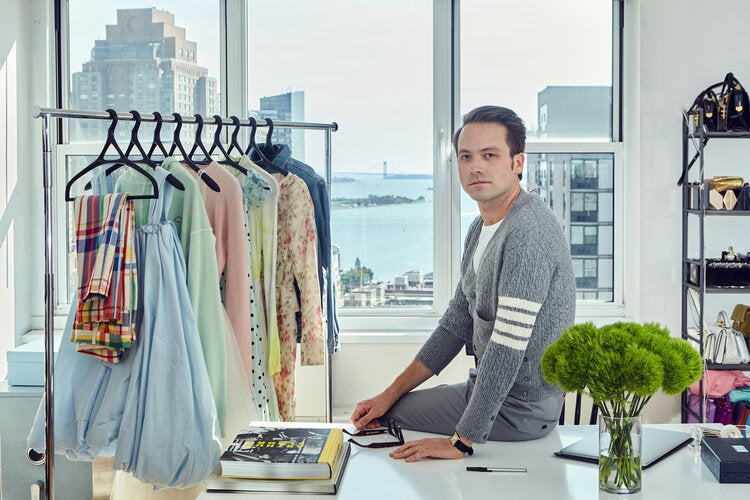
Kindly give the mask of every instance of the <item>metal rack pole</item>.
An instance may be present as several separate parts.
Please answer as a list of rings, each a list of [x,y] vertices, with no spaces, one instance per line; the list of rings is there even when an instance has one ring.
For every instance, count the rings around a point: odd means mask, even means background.
[[[111,120],[110,115],[104,111],[96,111],[50,108],[41,108],[35,105],[32,110],[33,117],[37,118],[44,115],[50,117],[88,119]],[[282,128],[324,130],[337,131],[339,126],[336,122],[328,123],[273,121],[274,127]],[[135,117],[130,112],[117,112],[118,121],[134,121]],[[151,113],[141,113],[141,122],[157,122],[156,117]],[[204,125],[215,125],[219,122],[212,116],[205,116],[201,115]],[[185,115],[181,120],[185,124],[199,123],[194,115]],[[163,123],[177,123],[176,119],[171,114],[165,114],[162,118]],[[256,122],[259,128],[264,128],[270,126],[270,121],[261,120]],[[235,125],[230,118],[222,117],[220,122],[224,125]],[[251,126],[250,121],[240,119],[240,126]]]
[[[325,369],[326,373],[325,380],[326,406],[326,422],[332,422],[332,355],[328,352],[328,347],[326,344]],[[332,136],[332,129],[327,129],[325,133],[325,155],[326,175],[329,204],[330,206],[331,194],[332,168],[331,142]],[[332,257],[326,270],[326,279],[327,287],[332,290],[330,282],[331,277]],[[328,325],[329,331],[332,325]]]
[[[45,365],[45,444],[45,499],[54,499],[54,480],[53,476],[54,464],[54,416],[53,412],[54,346],[54,284],[52,238],[53,223],[52,216],[52,182],[51,149],[49,133],[49,117],[44,114],[42,139],[43,151],[44,216],[45,222]]]
[[[33,106],[32,111],[33,118],[42,118],[43,170],[45,234],[45,414],[46,459],[45,464],[45,499],[50,500],[54,498],[54,410],[53,399],[54,377],[54,306],[55,308],[52,237],[53,226],[52,213],[53,198],[51,148],[49,133],[49,118],[88,119],[110,120],[111,116],[105,111],[76,110]],[[328,195],[330,201],[332,175],[331,160],[331,137],[333,132],[338,130],[338,123],[317,123],[276,121],[272,124],[278,128],[325,130],[326,179],[328,184]],[[324,359],[326,398],[326,422],[332,422],[331,381],[331,357],[329,353]],[[135,121],[134,114],[117,112],[118,121]],[[144,113],[140,115],[143,122],[156,122],[156,116],[150,113]],[[212,116],[202,117],[205,125],[217,124],[219,122]],[[194,115],[186,115],[183,119],[183,123],[199,123]],[[164,115],[162,121],[166,123],[175,123],[176,119],[171,115]],[[221,117],[222,125],[233,125],[231,118]],[[270,127],[270,121],[256,123],[258,127]],[[251,126],[250,120],[240,120],[240,126]],[[326,274],[330,281],[330,268]]]

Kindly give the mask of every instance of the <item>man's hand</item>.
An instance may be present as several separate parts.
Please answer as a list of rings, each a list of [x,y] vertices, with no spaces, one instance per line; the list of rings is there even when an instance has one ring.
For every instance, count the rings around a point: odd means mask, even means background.
[[[448,438],[428,438],[420,440],[412,441],[406,443],[397,449],[388,454],[395,459],[405,459],[406,462],[414,462],[422,458],[459,459],[464,457],[464,453],[453,446]]]
[[[384,392],[372,398],[357,403],[350,420],[358,430],[369,428],[379,427],[380,425],[376,419],[382,416],[390,409],[394,402],[393,398]]]

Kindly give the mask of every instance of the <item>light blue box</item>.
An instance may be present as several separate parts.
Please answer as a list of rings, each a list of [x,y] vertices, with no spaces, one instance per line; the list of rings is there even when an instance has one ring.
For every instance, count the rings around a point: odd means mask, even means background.
[[[8,367],[7,384],[13,386],[44,386],[44,338],[41,338],[7,351],[7,359]],[[56,336],[54,344],[55,358],[56,359],[61,340],[61,336]]]

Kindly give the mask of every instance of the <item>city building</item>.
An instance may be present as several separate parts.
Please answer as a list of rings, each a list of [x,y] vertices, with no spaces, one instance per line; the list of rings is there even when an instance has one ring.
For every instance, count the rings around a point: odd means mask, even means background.
[[[528,191],[536,191],[560,220],[569,241],[577,287],[577,298],[581,300],[613,301],[614,251],[614,178],[614,159],[611,153],[598,154],[592,153],[581,154],[567,153],[563,154],[528,154],[524,178]],[[539,133],[544,137],[567,139],[599,138],[611,136],[611,120],[608,115],[610,107],[605,101],[611,98],[611,87],[565,87],[555,86],[546,88],[538,93]]]
[[[304,110],[304,91],[289,91],[284,93],[260,98],[260,109],[249,113],[259,119],[268,118],[272,120],[287,121],[304,121],[305,117]],[[274,129],[273,136],[273,142],[277,144],[286,144],[290,146],[293,156],[302,160],[305,158],[305,141],[304,130],[292,129]]]
[[[538,93],[538,129],[535,133],[536,139],[599,139],[611,137],[611,128],[612,90],[611,86],[549,86]]]
[[[373,307],[377,306],[394,307],[407,307],[421,306],[428,307],[433,305],[434,281],[432,273],[425,274],[420,270],[411,270],[386,282],[374,281],[343,293],[339,287],[340,303],[343,307]]]
[[[159,111],[163,114],[178,112],[185,115],[197,113],[210,116],[219,113],[219,91],[217,79],[208,75],[208,69],[198,64],[198,48],[195,42],[187,40],[185,29],[175,25],[174,15],[155,8],[117,9],[117,24],[106,26],[106,39],[95,41],[90,60],[84,63],[81,71],[73,73],[69,108],[86,110],[99,110],[111,108],[121,111],[133,109]],[[106,129],[109,124],[104,121],[71,121],[71,140],[84,142],[88,138],[99,138],[93,132]],[[128,136],[127,132],[123,130],[119,136]]]

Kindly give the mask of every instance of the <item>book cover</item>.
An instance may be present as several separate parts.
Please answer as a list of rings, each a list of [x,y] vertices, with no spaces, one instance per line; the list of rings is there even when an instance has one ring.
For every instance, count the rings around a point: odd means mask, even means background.
[[[333,470],[333,466],[340,451],[343,440],[343,432],[339,429],[248,426],[241,431],[220,458],[222,477],[290,479],[330,479]]]
[[[338,458],[334,465],[333,473],[330,479],[326,480],[312,479],[308,480],[260,479],[248,479],[228,478],[221,476],[218,468],[214,475],[206,481],[206,492],[269,492],[292,493],[325,494],[336,494],[340,487],[345,467],[349,458],[351,445],[347,442],[343,442]]]

